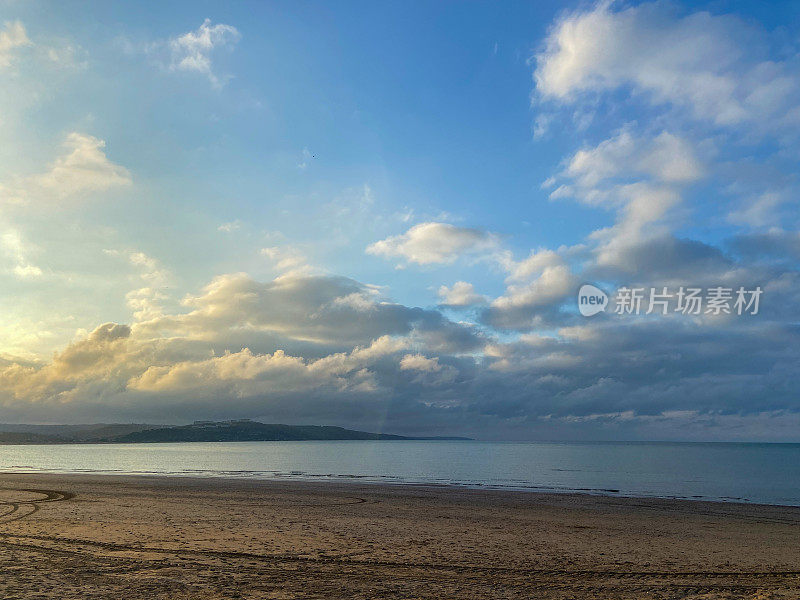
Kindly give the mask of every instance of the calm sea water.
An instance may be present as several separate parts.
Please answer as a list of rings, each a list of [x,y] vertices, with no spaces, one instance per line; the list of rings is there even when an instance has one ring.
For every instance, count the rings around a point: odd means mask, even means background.
[[[0,446],[0,472],[75,472],[348,481],[446,485],[538,491],[576,491],[613,495],[684,498],[791,505],[800,505],[800,444],[676,443],[532,443],[449,441],[323,441],[315,442],[265,442],[19,446]]]

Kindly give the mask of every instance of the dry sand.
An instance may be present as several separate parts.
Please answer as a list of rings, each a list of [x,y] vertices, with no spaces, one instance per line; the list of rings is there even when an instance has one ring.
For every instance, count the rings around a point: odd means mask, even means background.
[[[694,502],[375,485],[106,476],[19,474],[0,477],[0,599],[113,598],[121,600],[254,598],[441,599],[646,599],[657,598],[730,599],[800,599],[800,508]]]

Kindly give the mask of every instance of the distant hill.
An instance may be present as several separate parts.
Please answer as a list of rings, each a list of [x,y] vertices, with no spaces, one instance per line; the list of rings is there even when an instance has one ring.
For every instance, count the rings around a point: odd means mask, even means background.
[[[89,443],[111,439],[133,433],[163,428],[163,425],[129,424],[100,424],[81,430],[74,435],[75,441]]]
[[[279,424],[267,424],[249,420],[220,421],[198,421],[190,425],[174,426],[135,424],[53,425],[0,425],[0,444],[112,443],[202,442],[273,441],[354,440],[465,440],[470,438],[446,437],[413,437],[360,431],[331,426],[299,426]]]
[[[90,443],[99,439],[104,439],[146,429],[163,428],[165,425],[139,424],[114,424],[99,423],[95,424],[55,425],[15,424],[0,424],[0,439],[8,434],[16,433],[23,434],[33,434],[56,440],[50,443],[81,442]],[[47,443],[45,442],[29,442],[33,443]]]
[[[443,438],[415,438],[396,435],[364,432],[331,426],[298,426],[279,424],[268,424],[246,420],[238,421],[212,422],[197,422],[191,425],[161,428],[134,432],[107,440],[119,443],[163,442],[254,441],[300,441],[323,440],[400,440],[423,439],[445,439]]]
[[[69,440],[55,436],[24,432],[0,432],[0,445],[12,445],[35,444],[58,444],[69,443]]]

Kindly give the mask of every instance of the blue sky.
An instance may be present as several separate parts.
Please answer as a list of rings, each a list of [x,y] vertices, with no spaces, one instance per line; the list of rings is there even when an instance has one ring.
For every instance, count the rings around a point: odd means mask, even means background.
[[[781,3],[335,3],[62,3],[0,2],[0,177],[2,263],[0,421],[178,420],[242,417],[325,423],[411,433],[444,432],[506,438],[796,439],[799,408],[793,374],[798,359],[796,299],[800,298],[797,184],[800,78],[796,3]],[[764,287],[762,312],[749,319],[677,316],[633,320],[607,313],[584,321],[575,312],[575,292],[582,281],[595,281],[611,291],[622,285]],[[742,364],[737,345],[749,348],[753,359]]]

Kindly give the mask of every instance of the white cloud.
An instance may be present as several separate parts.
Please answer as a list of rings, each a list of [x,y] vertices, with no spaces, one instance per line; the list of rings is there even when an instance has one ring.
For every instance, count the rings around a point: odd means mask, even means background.
[[[140,251],[132,250],[119,250],[107,249],[103,252],[109,256],[122,258],[137,270],[134,279],[137,287],[126,294],[127,304],[137,321],[149,321],[163,315],[163,303],[168,297],[164,291],[170,279],[170,272],[164,268],[158,260]]]
[[[297,165],[297,168],[301,170],[306,170],[308,167],[313,156],[307,147],[305,147],[302,149],[300,161]]]
[[[168,299],[167,294],[163,293],[159,288],[146,286],[131,290],[125,296],[127,305],[136,321],[147,321],[155,319],[163,315],[163,302]]]
[[[438,290],[438,295],[442,305],[454,307],[463,307],[479,305],[486,303],[486,298],[480,294],[476,293],[473,285],[467,282],[461,281],[457,281],[453,286],[449,288],[443,284]]]
[[[54,46],[43,48],[43,52],[49,62],[59,69],[82,69],[86,68],[88,64],[84,57],[86,53],[84,49],[72,43],[67,42]]]
[[[566,168],[552,182],[565,181],[550,193],[551,200],[572,197],[590,206],[600,206],[617,210],[621,221],[628,221],[630,225],[656,221],[666,214],[667,210],[679,202],[682,186],[696,181],[702,177],[704,168],[688,141],[664,131],[653,138],[635,137],[624,129],[619,134],[604,141],[594,147],[582,148],[568,160]]]
[[[106,191],[113,188],[129,186],[133,181],[127,169],[110,161],[104,151],[105,142],[92,136],[76,132],[69,133],[63,143],[64,152],[55,160],[47,171],[33,176],[17,178],[4,185],[0,185],[0,199],[7,203],[21,204],[31,200],[37,201],[60,200],[77,197],[84,194]]]
[[[4,27],[0,32],[0,68],[4,68],[10,66],[13,58],[17,50],[23,47],[32,45],[28,38],[24,25],[19,21],[5,22]]]
[[[216,49],[234,46],[242,36],[237,29],[231,25],[221,24],[212,25],[210,19],[205,19],[203,23],[197,30],[185,33],[169,40],[171,55],[170,69],[196,72],[206,76],[214,87],[218,88],[222,87],[229,76],[219,76],[214,71],[211,56]]]
[[[243,276],[231,276],[214,281],[200,297],[190,298],[184,304],[194,310],[184,315],[158,315],[149,323],[138,322],[132,326],[108,323],[78,335],[75,341],[49,361],[34,365],[0,363],[0,404],[40,400],[64,405],[98,400],[101,396],[148,394],[154,399],[167,394],[182,400],[199,394],[211,398],[239,398],[241,402],[313,391],[326,399],[345,393],[373,394],[378,390],[389,391],[380,374],[400,373],[407,369],[435,373],[437,377],[420,383],[435,385],[452,380],[456,372],[451,366],[439,366],[435,358],[422,365],[421,358],[401,368],[401,354],[408,348],[410,332],[445,326],[447,322],[433,314],[386,303],[365,307],[330,301],[351,296],[360,285],[341,278],[284,278],[264,286]],[[260,344],[259,330],[277,334],[271,345],[299,336],[310,356],[280,348],[265,352],[242,346],[217,356],[212,349],[216,340],[229,345],[232,334],[243,332],[249,343]],[[146,269],[153,267],[153,261],[140,253],[108,251]],[[346,346],[346,351],[332,351],[320,334],[323,321],[337,343]],[[353,344],[352,334],[365,338],[365,343]],[[415,344],[425,344],[425,335],[415,336]],[[168,337],[160,333],[167,325],[171,331]],[[314,341],[308,333],[317,331]],[[409,382],[416,374],[405,377]]]
[[[554,181],[562,183],[549,194],[551,199],[574,198],[585,204],[610,209],[616,213],[616,222],[613,226],[594,231],[589,237],[597,246],[597,263],[607,266],[620,266],[626,263],[625,255],[630,248],[654,236],[663,235],[669,228],[670,221],[683,199],[684,188],[703,177],[705,169],[692,144],[685,139],[665,131],[653,136],[635,136],[626,128],[616,135],[594,146],[580,149],[567,161],[567,165]]]
[[[611,2],[600,2],[592,10],[575,12],[562,18],[551,31],[546,41],[545,48],[536,58],[535,80],[540,99],[571,103],[582,95],[626,88],[653,105],[685,109],[690,116],[722,127],[748,123],[758,129],[766,128],[776,130],[797,123],[799,114],[796,108],[800,86],[795,68],[788,63],[767,60],[764,56],[767,43],[764,34],[736,17],[699,12],[684,16],[665,3],[647,3],[615,11]]]
[[[464,228],[437,222],[426,222],[414,226],[403,234],[390,237],[372,244],[366,249],[367,253],[388,258],[400,258],[410,262],[423,265],[430,264],[450,264],[464,256],[486,254],[496,249],[498,245],[498,239],[492,234],[478,229]]]
[[[165,285],[169,277],[169,273],[161,264],[158,260],[138,250],[122,250],[106,249],[103,253],[109,256],[124,258],[129,264],[137,269],[138,275],[142,280],[152,285],[161,286]]]
[[[14,276],[20,279],[28,279],[37,278],[42,276],[42,269],[29,261],[28,255],[31,248],[30,245],[24,242],[19,232],[10,228],[0,236],[0,244],[13,265],[12,270]]]
[[[132,181],[129,171],[123,167],[111,162],[104,152],[105,145],[104,141],[89,135],[73,132],[68,135],[64,143],[65,153],[56,159],[49,171],[33,177],[24,183],[21,190],[22,198],[39,193],[60,198],[76,195],[80,193],[104,191],[112,188],[130,185]]]
[[[678,239],[674,234],[693,215],[685,204],[692,185],[706,178],[719,178],[726,191],[744,196],[727,216],[729,222],[749,227],[761,228],[783,222],[785,201],[773,190],[789,185],[773,165],[793,154],[800,120],[800,71],[795,50],[778,48],[769,34],[735,16],[696,12],[688,14],[668,3],[653,2],[632,5],[602,2],[564,15],[552,26],[541,52],[536,56],[534,106],[551,123],[556,115],[572,116],[574,128],[580,130],[589,114],[598,130],[603,128],[595,114],[601,111],[614,126],[622,128],[596,145],[583,147],[568,158],[562,171],[545,183],[552,199],[573,198],[584,204],[613,211],[615,222],[588,235],[593,254],[583,265],[587,272],[602,276],[647,275],[644,265],[657,265],[661,278],[686,274],[686,264],[666,264],[668,260],[686,259],[719,275],[729,265],[719,251],[699,242]],[[776,155],[762,143],[770,135],[780,144]]]
[[[131,264],[140,269],[140,275],[144,280],[154,284],[163,284],[167,278],[167,272],[163,269],[158,261],[142,252],[131,252],[128,257]]]
[[[506,266],[509,272],[508,281],[523,281],[540,274],[549,267],[561,266],[565,264],[563,259],[557,252],[547,249],[531,250],[529,257],[517,262],[510,261]]]
[[[530,330],[538,323],[543,314],[551,314],[558,309],[567,296],[571,296],[577,289],[578,281],[564,257],[559,253],[545,249],[532,251],[529,257],[519,262],[507,261],[506,267],[509,273],[505,292],[491,302],[484,315],[484,320],[495,327],[506,329]]]
[[[375,217],[375,213],[373,209],[375,204],[375,197],[373,191],[367,183],[347,189],[342,193],[324,206],[324,212],[329,215],[337,221],[354,222],[368,220],[373,224]]]
[[[27,263],[22,264],[17,264],[14,268],[13,272],[18,278],[22,279],[39,278],[42,274],[42,270],[38,266]]]
[[[419,374],[414,378],[413,383],[428,385],[439,385],[451,383],[455,380],[458,374],[458,370],[451,366],[447,365],[440,365],[438,357],[429,358],[421,354],[406,354],[401,359],[399,365],[401,371],[412,371]]]
[[[581,187],[590,188],[605,180],[621,177],[627,178],[643,175],[665,183],[689,183],[697,180],[702,176],[703,168],[690,143],[686,140],[665,131],[652,138],[636,138],[628,130],[623,130],[620,134],[604,141],[595,147],[582,149],[575,153],[570,160],[564,174],[576,180]]]
[[[419,354],[407,354],[400,360],[400,368],[403,370],[415,370],[425,372],[438,372],[442,370],[442,367],[439,363],[438,357],[431,359]]]
[[[758,228],[766,226],[779,224],[778,208],[788,200],[783,193],[773,191],[769,191],[761,194],[756,197],[751,199],[739,208],[731,212],[728,216],[728,221],[735,224]]]
[[[234,331],[250,340],[279,338],[330,346],[361,345],[384,335],[410,335],[412,331],[432,346],[472,350],[478,343],[475,332],[449,321],[436,311],[410,308],[384,300],[370,287],[344,277],[315,276],[289,272],[265,283],[255,281],[243,273],[225,275],[215,278],[199,295],[186,297],[182,303],[190,312],[164,316],[136,326],[136,331],[153,335],[160,333],[202,339],[214,339],[223,332]]]
[[[218,232],[219,231],[227,233],[231,233],[240,229],[242,225],[242,222],[238,220],[234,220],[234,221],[221,224],[218,228]]]
[[[270,354],[257,355],[246,349],[201,361],[186,361],[166,366],[151,366],[145,372],[129,381],[128,386],[134,390],[153,392],[187,392],[198,389],[222,391],[247,396],[264,395],[274,392],[286,393],[308,391],[322,387],[328,387],[338,391],[373,391],[376,385],[364,362],[353,359],[346,369],[332,370],[328,368],[332,363],[328,357],[314,361],[307,361],[301,357],[287,355],[282,349]],[[345,355],[344,360],[353,357]]]
[[[307,262],[305,255],[296,248],[289,246],[273,246],[263,248],[259,251],[261,255],[271,260],[276,271],[285,274],[294,274],[309,273],[314,270]]]
[[[33,48],[30,56],[38,66],[54,66],[60,71],[71,69],[80,69],[85,67],[87,63],[84,59],[85,51],[78,45],[68,40],[60,39],[51,39],[47,42],[42,42],[39,38],[35,44],[29,38],[25,27],[21,21],[6,21],[0,31],[0,69],[10,67],[18,56],[21,49],[27,47]]]
[[[484,323],[503,330],[531,331],[543,327],[548,328],[563,318],[562,310],[564,303],[576,293],[580,280],[578,274],[586,268],[586,261],[592,259],[591,249],[584,245],[560,246],[557,250],[542,248],[531,250],[529,256],[518,261],[508,256],[503,265],[508,274],[505,280],[506,288],[503,294],[493,299],[480,317]]]
[[[521,285],[515,284],[508,286],[506,295],[499,297],[492,302],[492,307],[496,309],[532,309],[550,306],[558,303],[576,290],[577,280],[566,264],[558,264],[545,267],[539,275],[532,281]]]

